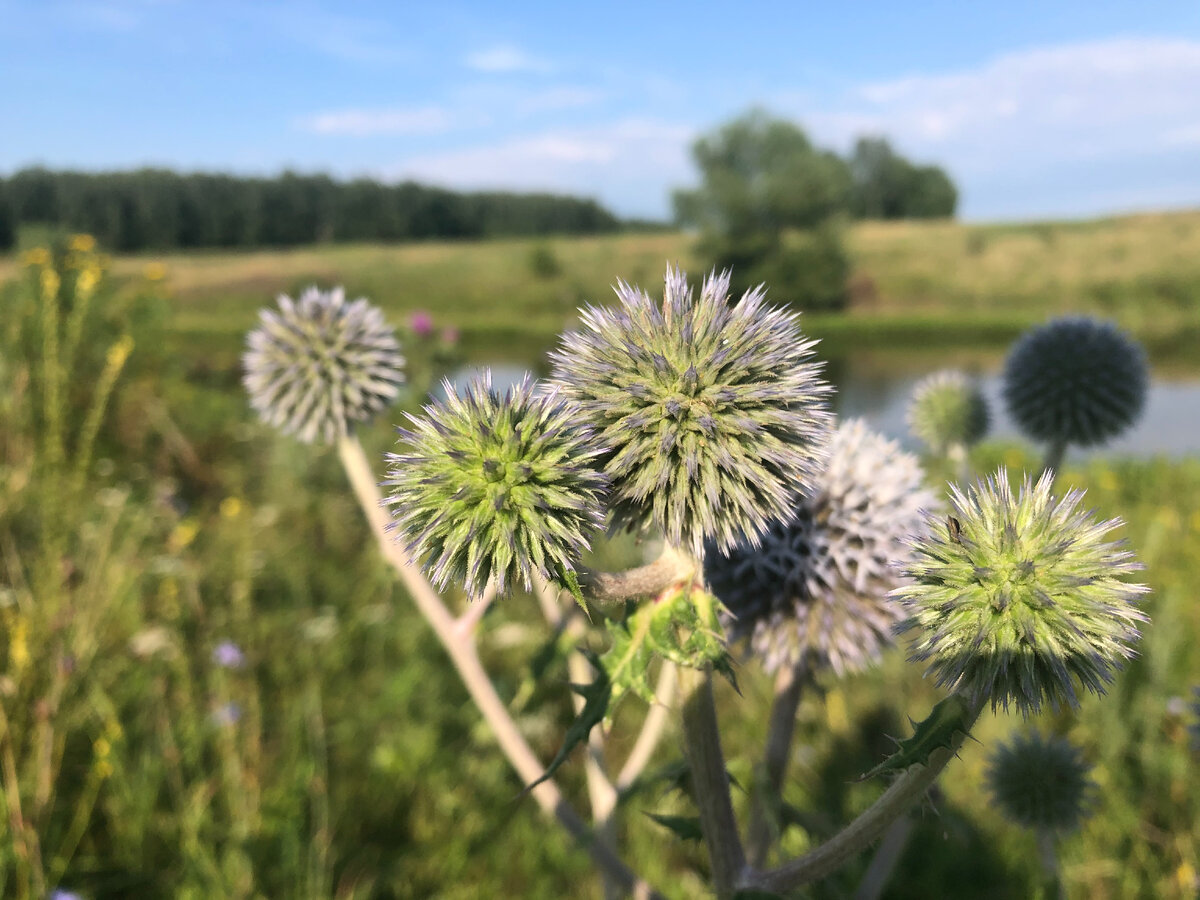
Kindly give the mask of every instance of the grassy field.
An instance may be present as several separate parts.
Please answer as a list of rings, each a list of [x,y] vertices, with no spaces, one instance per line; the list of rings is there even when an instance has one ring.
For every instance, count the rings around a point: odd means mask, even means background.
[[[0,267],[0,510],[0,787],[0,896],[39,896],[58,886],[89,899],[131,897],[602,897],[586,857],[518,795],[520,789],[441,651],[378,555],[334,454],[277,435],[255,422],[239,384],[238,355],[257,311],[278,292],[338,282],[377,301],[399,325],[416,309],[463,331],[465,353],[523,360],[543,349],[584,300],[604,301],[616,276],[656,287],[668,259],[697,270],[685,236],[666,234],[568,240],[316,248],[284,252],[117,258],[114,279],[76,323],[65,305],[56,340],[46,341],[46,304],[12,258]],[[1103,700],[1089,699],[1078,715],[986,716],[919,822],[886,897],[1032,897],[1039,879],[1034,838],[1000,819],[981,787],[988,753],[1000,737],[1032,726],[1071,735],[1094,766],[1096,813],[1060,847],[1067,896],[1192,898],[1200,888],[1200,758],[1188,740],[1190,686],[1200,682],[1200,610],[1193,579],[1200,548],[1200,460],[1097,460],[1065,470],[1062,483],[1088,488],[1088,505],[1128,521],[1122,532],[1145,565],[1152,622],[1138,658]],[[846,346],[985,342],[1000,348],[1026,325],[1056,312],[1088,310],[1114,316],[1170,358],[1200,332],[1200,212],[1074,224],[970,227],[947,224],[859,225],[849,233],[857,267],[855,305],[844,317],[811,317],[826,351]],[[783,842],[798,853],[876,797],[881,785],[855,781],[939,694],[897,651],[878,670],[812,691],[801,708],[798,749],[784,798],[803,814]],[[563,665],[530,691],[524,677],[547,640],[534,600],[516,595],[488,616],[482,638],[483,655],[541,759],[551,758],[572,716]],[[690,800],[659,785],[627,801],[619,841],[627,859],[673,898],[701,896],[706,879],[702,851],[669,835],[642,813],[693,814]],[[732,775],[746,785],[764,736],[771,683],[750,661],[739,668],[742,697],[722,686],[719,699]],[[1036,448],[984,444],[971,459],[977,471],[1036,466]],[[395,409],[361,434],[372,460],[392,446]],[[864,857],[811,896],[849,896],[868,862]],[[577,807],[588,806],[582,765],[574,759],[559,779]],[[617,719],[611,747],[629,748],[634,702]],[[654,758],[665,767],[681,756],[672,732]],[[633,558],[625,544],[601,551],[615,562]],[[236,666],[217,652],[228,641],[239,648]]]

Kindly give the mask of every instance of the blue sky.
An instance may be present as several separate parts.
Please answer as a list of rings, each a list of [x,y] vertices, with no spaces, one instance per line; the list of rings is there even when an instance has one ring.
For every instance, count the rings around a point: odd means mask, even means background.
[[[844,152],[859,134],[884,134],[909,157],[946,166],[961,188],[963,217],[975,220],[1083,215],[1200,204],[1200,3],[1011,2],[990,4],[874,2],[816,4],[743,2],[712,11],[700,4],[210,2],[175,0],[0,1],[0,173],[28,165],[105,169],[152,165],[261,174],[291,169],[431,182],[462,188],[544,189],[592,195],[624,215],[666,217],[671,189],[697,179],[687,151],[692,139],[755,104],[799,122],[818,143]]]

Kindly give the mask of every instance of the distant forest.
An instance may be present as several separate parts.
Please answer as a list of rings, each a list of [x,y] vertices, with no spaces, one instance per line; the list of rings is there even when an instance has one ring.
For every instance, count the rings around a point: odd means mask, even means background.
[[[108,173],[84,173],[30,168],[0,179],[0,250],[13,247],[23,226],[39,226],[93,234],[105,248],[118,252],[208,247],[241,248],[296,245],[323,242],[378,241],[611,232],[624,225],[617,217],[593,200],[560,195],[493,192],[462,193],[407,182],[393,185],[369,180],[337,181],[327,176],[286,173],[276,178],[244,178],[219,174],[184,174],[158,169]]]

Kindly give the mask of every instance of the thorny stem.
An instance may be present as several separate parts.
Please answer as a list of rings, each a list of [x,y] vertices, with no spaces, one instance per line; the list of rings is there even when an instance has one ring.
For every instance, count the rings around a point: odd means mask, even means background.
[[[778,803],[772,802],[780,796],[793,741],[796,716],[804,684],[806,667],[800,665],[781,669],[776,679],[774,700],[771,709],[763,760],[761,777],[755,787],[748,841],[749,864],[757,868],[764,865],[778,831],[777,818]]]
[[[767,871],[753,874],[743,880],[738,886],[782,894],[828,876],[882,835],[892,821],[905,813],[922,798],[957,752],[982,709],[982,702],[974,702],[962,732],[958,733],[949,747],[933,751],[926,765],[911,765],[899,776],[877,801],[834,837],[804,856]]]
[[[446,650],[473,700],[491,729],[501,749],[523,782],[530,784],[542,776],[545,768],[524,739],[480,662],[472,635],[463,635],[440,597],[408,557],[402,546],[385,533],[389,518],[382,504],[376,481],[360,444],[353,436],[338,441],[339,457],[386,560],[395,568],[417,607],[427,620]],[[596,840],[591,831],[570,806],[555,783],[547,779],[530,792],[544,813],[556,817],[560,823],[588,852],[597,866],[606,871],[628,893],[637,898],[661,897],[647,883],[633,872],[604,842]]]
[[[729,779],[721,746],[712,688],[711,669],[700,670],[685,668],[680,672],[685,747],[702,831],[708,851],[716,895],[721,900],[727,900],[733,896],[746,871],[745,856],[731,802]]]

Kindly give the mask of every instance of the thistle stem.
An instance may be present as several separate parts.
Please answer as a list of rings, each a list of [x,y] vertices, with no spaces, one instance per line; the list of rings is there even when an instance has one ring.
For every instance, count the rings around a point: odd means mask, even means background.
[[[1048,471],[1053,471],[1056,477],[1062,463],[1065,453],[1067,445],[1065,441],[1059,440],[1052,443],[1047,449],[1046,455],[1043,461],[1042,468],[1043,474]]]
[[[963,732],[958,733],[948,747],[937,749],[930,755],[928,765],[915,764],[905,769],[877,801],[834,837],[804,856],[786,863],[774,869],[752,875],[741,882],[738,886],[783,894],[828,876],[882,835],[889,825],[918,802],[958,751],[982,709],[982,702],[973,703]]]
[[[674,584],[690,577],[695,572],[695,562],[667,546],[657,560],[640,567],[617,573],[600,572],[580,567],[577,573],[582,590],[587,598],[601,604],[611,604],[659,593]]]
[[[698,670],[686,668],[681,671],[683,726],[686,754],[689,763],[701,828],[709,854],[716,896],[722,900],[731,899],[746,871],[745,856],[731,802],[728,775],[721,747],[714,701],[710,669]]]
[[[385,558],[396,570],[418,609],[427,620],[450,657],[464,685],[492,731],[502,751],[524,783],[532,783],[542,776],[545,768],[524,739],[480,662],[472,635],[463,633],[440,597],[409,558],[401,545],[392,540],[385,530],[389,522],[376,481],[360,444],[353,436],[338,441],[339,457]],[[595,863],[629,894],[637,898],[661,897],[647,883],[626,866],[605,842],[596,839],[591,830],[570,806],[555,783],[547,779],[530,792],[545,815],[555,817],[571,836],[587,850]]]
[[[795,730],[795,722],[803,687],[805,666],[794,666],[781,669],[776,679],[760,778],[756,781],[748,841],[748,853],[751,866],[758,868],[764,865],[778,832],[778,803],[791,751]]]
[[[1056,835],[1052,829],[1044,828],[1038,828],[1036,834],[1036,838],[1039,858],[1043,869],[1043,889],[1046,900],[1059,900],[1063,895],[1058,863],[1056,847]]]
[[[854,900],[878,900],[882,893],[903,853],[914,827],[912,815],[904,814],[891,823],[871,860],[860,884],[854,895]]]

